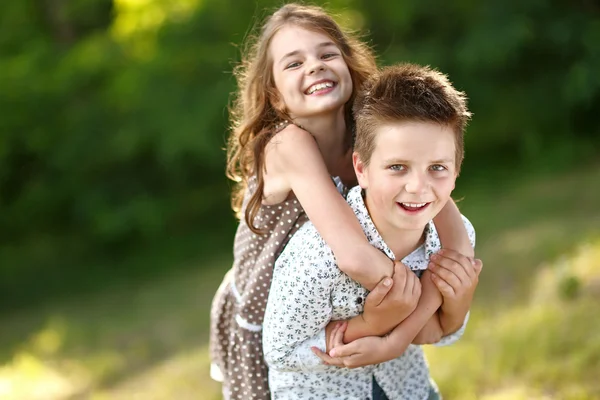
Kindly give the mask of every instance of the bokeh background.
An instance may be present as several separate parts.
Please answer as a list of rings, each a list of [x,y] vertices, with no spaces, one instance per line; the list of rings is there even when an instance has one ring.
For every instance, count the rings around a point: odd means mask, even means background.
[[[208,0],[7,0],[0,2],[0,382],[0,399],[219,399],[219,387],[209,379],[207,350],[208,312],[212,295],[231,262],[231,245],[236,222],[229,206],[230,186],[224,175],[227,105],[236,86],[231,71],[240,57],[240,45],[252,25],[282,1]],[[466,160],[456,193],[461,208],[478,229],[478,255],[485,263],[467,334],[458,344],[444,349],[426,348],[434,375],[447,399],[600,399],[600,122],[600,4],[591,0],[550,1],[536,0],[438,1],[426,0],[330,0],[326,5],[342,25],[360,31],[378,54],[381,65],[404,61],[428,64],[448,73],[457,87],[467,92],[474,118],[468,130]]]

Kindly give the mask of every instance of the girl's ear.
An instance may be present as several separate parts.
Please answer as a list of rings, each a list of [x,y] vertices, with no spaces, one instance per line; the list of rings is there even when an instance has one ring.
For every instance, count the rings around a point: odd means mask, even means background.
[[[368,189],[368,168],[362,160],[357,152],[353,152],[352,158],[353,162],[353,165],[358,182],[362,189]]]

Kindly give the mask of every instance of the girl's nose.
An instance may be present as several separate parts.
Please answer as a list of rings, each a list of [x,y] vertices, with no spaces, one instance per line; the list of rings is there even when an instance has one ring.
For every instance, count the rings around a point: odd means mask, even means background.
[[[311,75],[321,71],[324,71],[326,67],[324,63],[320,60],[315,60],[314,62],[310,64],[308,70],[308,74]]]

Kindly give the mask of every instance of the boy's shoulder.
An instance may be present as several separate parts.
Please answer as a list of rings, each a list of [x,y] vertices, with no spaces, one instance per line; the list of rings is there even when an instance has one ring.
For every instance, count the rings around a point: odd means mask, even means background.
[[[312,262],[319,261],[323,264],[329,264],[336,261],[331,249],[317,230],[312,222],[308,221],[299,228],[297,232],[293,234],[277,261],[293,262],[306,261]]]

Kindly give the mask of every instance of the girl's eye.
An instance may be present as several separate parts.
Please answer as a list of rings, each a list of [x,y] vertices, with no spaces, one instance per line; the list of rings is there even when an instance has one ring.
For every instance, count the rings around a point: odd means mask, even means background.
[[[299,62],[293,62],[289,64],[284,68],[286,69],[295,68],[299,66],[300,66],[301,63]]]
[[[403,165],[391,165],[389,168],[390,170],[395,171],[403,171],[407,168]]]
[[[333,53],[327,53],[322,56],[323,59],[329,59],[334,57],[338,55],[339,54]]]
[[[447,170],[448,169],[444,166],[439,164],[435,164],[430,167],[432,171],[439,172]]]

